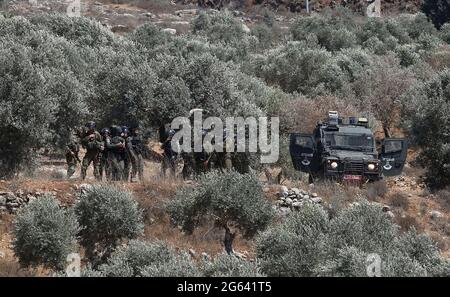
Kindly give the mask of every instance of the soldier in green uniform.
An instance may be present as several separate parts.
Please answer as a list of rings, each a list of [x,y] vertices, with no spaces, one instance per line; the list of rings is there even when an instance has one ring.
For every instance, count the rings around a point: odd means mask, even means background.
[[[73,135],[71,135],[71,138],[69,142],[66,147],[66,152],[67,172],[67,179],[70,179],[72,177],[76,170],[77,162],[81,163],[78,155],[79,153],[80,146],[79,145],[79,139],[82,133],[82,129],[77,129]]]
[[[144,163],[142,154],[143,152],[143,143],[139,127],[136,126],[131,129],[131,136],[127,140],[127,149],[129,153],[130,158],[132,167],[131,174],[131,182],[134,182],[136,178],[136,175],[138,175],[141,182],[143,181],[143,173]]]
[[[125,141],[125,150],[124,161],[123,180],[127,182],[129,181],[130,172],[131,166],[131,158],[129,149],[126,143],[129,142],[130,132],[128,127],[126,126],[122,126],[122,133],[121,135],[122,137]]]
[[[101,180],[103,177],[104,174],[106,179],[108,182],[111,178],[111,168],[110,159],[108,155],[109,151],[108,149],[111,139],[111,134],[110,129],[104,127],[101,131],[101,135],[103,139],[103,143],[104,149],[102,153],[101,151],[100,164],[100,170]]]
[[[118,126],[112,126],[110,129],[112,134],[112,138],[107,140],[106,144],[106,148],[108,151],[108,157],[110,162],[111,170],[111,179],[114,181],[118,181],[123,180],[124,170],[124,160],[126,157],[126,145],[125,140],[122,136],[122,128]]]
[[[83,159],[82,163],[81,172],[81,176],[84,181],[85,177],[86,179],[87,169],[91,163],[93,163],[94,169],[94,174],[95,178],[99,180],[101,179],[100,170],[100,153],[104,150],[102,136],[95,129],[96,125],[93,121],[86,123],[86,131],[82,140],[82,146],[86,149],[86,153]]]

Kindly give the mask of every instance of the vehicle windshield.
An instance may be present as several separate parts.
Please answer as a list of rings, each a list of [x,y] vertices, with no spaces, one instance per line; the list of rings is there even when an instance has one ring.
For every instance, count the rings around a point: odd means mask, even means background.
[[[364,151],[368,151],[373,149],[374,144],[372,135],[364,134],[353,134],[331,133],[327,133],[325,136],[326,140],[326,144],[332,148],[337,149],[357,150]]]

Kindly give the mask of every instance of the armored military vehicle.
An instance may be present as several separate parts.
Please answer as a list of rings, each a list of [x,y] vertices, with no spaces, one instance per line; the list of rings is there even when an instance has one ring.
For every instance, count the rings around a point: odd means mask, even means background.
[[[312,134],[293,133],[290,137],[290,153],[295,169],[309,174],[311,182],[318,178],[324,178],[361,183],[379,180],[384,176],[393,176],[401,174],[407,155],[407,140],[401,139],[385,138],[381,145],[381,152],[377,151],[374,134],[368,127],[368,120],[364,118],[351,117],[346,119],[340,117],[336,111],[330,111],[326,121],[318,123]]]

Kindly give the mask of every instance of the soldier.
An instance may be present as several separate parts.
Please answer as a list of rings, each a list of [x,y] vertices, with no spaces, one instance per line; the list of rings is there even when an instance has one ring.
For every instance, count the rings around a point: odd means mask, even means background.
[[[95,130],[96,124],[91,121],[86,124],[86,129],[85,134],[82,140],[82,146],[86,149],[86,153],[84,157],[82,163],[81,174],[83,181],[86,177],[87,169],[91,163],[93,163],[94,169],[94,174],[95,178],[99,180],[101,178],[100,173],[100,154],[103,149],[103,141],[101,135]]]
[[[111,168],[111,179],[114,181],[118,181],[123,180],[124,168],[124,161],[126,153],[125,148],[125,140],[122,136],[122,128],[118,126],[112,126],[110,130],[111,130],[112,134],[112,138],[107,140],[106,145],[108,152],[108,156]]]
[[[232,170],[232,155],[231,155],[233,150],[232,141],[233,140],[228,134],[228,132],[226,128],[223,131],[223,152],[216,152],[217,160],[217,167],[222,170],[224,169],[227,170]]]
[[[195,174],[197,175],[208,172],[211,168],[211,163],[213,156],[214,152],[207,152],[204,146],[202,144],[202,151],[200,152],[195,152],[193,153],[195,170]],[[204,129],[202,129],[202,139],[205,137],[208,131]]]
[[[77,162],[81,162],[78,155],[80,147],[79,146],[79,139],[82,132],[82,130],[81,129],[77,129],[74,134],[71,135],[71,138],[69,142],[66,147],[66,161],[68,166],[67,171],[67,179],[70,179],[73,175],[75,173]]]
[[[111,172],[110,159],[108,155],[108,147],[110,147],[111,138],[111,134],[110,129],[104,127],[101,131],[101,135],[103,139],[103,145],[104,149],[102,153],[101,152],[100,165],[100,175],[102,180],[104,174],[106,180],[110,181],[111,177]]]
[[[138,174],[140,182],[144,181],[143,180],[143,173],[144,163],[142,154],[143,152],[143,145],[142,138],[140,134],[140,130],[139,127],[134,127],[131,131],[132,133],[127,142],[127,149],[129,153],[130,158],[132,167],[131,178],[131,182],[134,182],[137,174]]]
[[[171,129],[168,133],[166,138],[164,142],[162,143],[161,148],[164,150],[163,157],[161,172],[161,176],[164,177],[166,176],[166,170],[169,169],[172,177],[175,177],[176,171],[176,166],[177,152],[173,149],[171,141],[173,136],[175,135],[175,131]]]
[[[131,159],[130,152],[127,146],[125,146],[124,166],[123,176],[123,180],[126,181],[128,181],[129,180],[131,163]],[[130,134],[129,129],[127,126],[122,126],[122,133],[121,135],[124,140],[125,140],[125,144],[129,141],[128,139]]]

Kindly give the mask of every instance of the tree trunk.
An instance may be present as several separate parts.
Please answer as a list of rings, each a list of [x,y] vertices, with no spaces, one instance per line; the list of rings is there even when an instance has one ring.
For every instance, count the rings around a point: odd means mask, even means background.
[[[227,253],[228,255],[233,254],[233,250],[232,245],[236,234],[231,232],[230,228],[227,226],[225,226],[225,231],[224,246]]]

